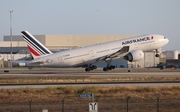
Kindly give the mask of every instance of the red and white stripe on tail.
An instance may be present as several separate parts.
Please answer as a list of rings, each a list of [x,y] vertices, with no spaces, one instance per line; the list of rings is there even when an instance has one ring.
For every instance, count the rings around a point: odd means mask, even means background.
[[[21,32],[23,37],[27,44],[28,48],[34,59],[39,58],[39,57],[51,54],[53,53],[48,49],[41,43],[32,35],[27,31],[23,31]]]

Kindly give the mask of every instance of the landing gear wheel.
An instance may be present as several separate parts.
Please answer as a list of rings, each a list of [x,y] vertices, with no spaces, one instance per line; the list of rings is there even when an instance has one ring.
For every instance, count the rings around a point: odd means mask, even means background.
[[[159,57],[161,55],[157,54],[156,53],[155,57]]]
[[[107,67],[105,67],[104,66],[103,71],[107,71],[110,70],[115,69],[115,66],[114,65],[110,65],[112,61],[112,58],[108,59],[110,60],[103,60],[107,63]]]
[[[115,66],[113,65],[110,66],[111,69],[115,69]]]
[[[108,71],[108,68],[104,67],[103,70],[104,71]]]
[[[104,66],[103,71],[107,71],[110,70],[115,69],[115,66],[113,65],[109,65],[111,66],[105,67]]]
[[[97,66],[93,65],[91,66],[90,66],[86,68],[85,69],[86,72],[90,72],[89,71],[97,69]]]
[[[160,57],[159,50],[157,48],[155,52],[156,53],[155,57]]]
[[[88,72],[90,71],[90,68],[85,68],[85,71]]]
[[[97,66],[93,65],[92,66],[91,68],[94,69],[92,70],[97,69]]]

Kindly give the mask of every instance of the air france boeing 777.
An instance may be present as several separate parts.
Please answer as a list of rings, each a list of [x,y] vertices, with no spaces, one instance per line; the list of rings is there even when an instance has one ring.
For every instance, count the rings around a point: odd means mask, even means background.
[[[144,58],[144,53],[142,52],[147,51],[156,50],[156,57],[159,57],[158,50],[160,48],[167,44],[169,41],[167,38],[161,35],[145,35],[129,38],[118,40],[92,45],[74,49],[53,53],[42,44],[32,35],[27,31],[21,31],[22,35],[24,39],[27,43],[27,45],[34,59],[29,61],[24,62],[20,64],[19,62],[19,66],[20,65],[31,67],[43,66],[46,67],[82,67],[86,65],[88,65],[85,69],[85,71],[90,71],[96,69],[97,67],[93,64],[101,61],[105,61],[108,65],[102,69],[105,71],[107,71],[115,68],[115,66],[111,65],[111,61],[115,59],[122,58],[123,58],[131,62],[140,60]]]

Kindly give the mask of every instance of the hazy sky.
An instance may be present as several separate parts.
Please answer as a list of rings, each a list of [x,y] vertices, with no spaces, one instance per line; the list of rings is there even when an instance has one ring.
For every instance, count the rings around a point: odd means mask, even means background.
[[[21,35],[21,30],[27,30],[34,35],[43,34],[160,34],[165,36],[171,41],[162,49],[169,50],[173,50],[177,49],[180,50],[180,0],[0,0],[0,40],[2,41],[4,35],[10,35],[10,15],[9,11],[13,9],[12,18],[13,16],[12,23],[13,31],[13,35]]]

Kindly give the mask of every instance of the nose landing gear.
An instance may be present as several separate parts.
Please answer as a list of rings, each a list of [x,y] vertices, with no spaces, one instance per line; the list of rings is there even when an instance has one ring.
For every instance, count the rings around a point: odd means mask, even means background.
[[[160,57],[159,50],[157,48],[156,50],[155,54],[156,52],[155,57]]]
[[[157,54],[156,53],[155,57],[159,57],[161,55]]]

